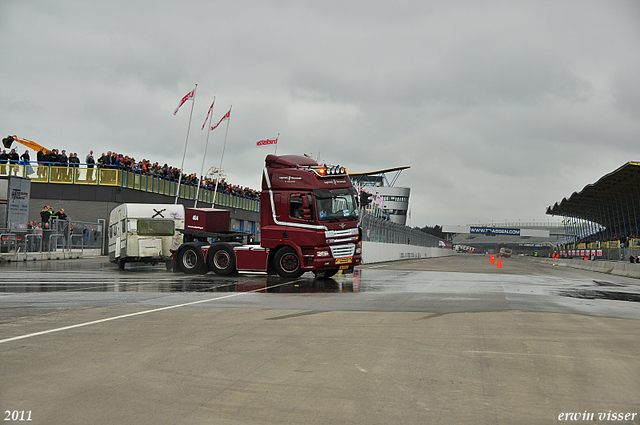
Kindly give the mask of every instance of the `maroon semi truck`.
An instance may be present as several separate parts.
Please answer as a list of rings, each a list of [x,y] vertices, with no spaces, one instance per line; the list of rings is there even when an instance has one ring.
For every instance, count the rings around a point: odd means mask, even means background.
[[[360,227],[356,192],[344,167],[321,165],[309,157],[292,155],[267,155],[262,180],[260,223],[261,237],[260,245],[250,244],[235,241],[241,234],[229,232],[229,213],[223,210],[207,209],[186,209],[184,234],[187,240],[214,238],[214,242],[185,242],[172,252],[173,267],[185,273],[200,273],[210,271],[222,276],[241,271],[276,273],[285,278],[295,278],[310,270],[318,277],[329,277],[342,270],[348,273],[361,262],[361,248],[362,232]]]

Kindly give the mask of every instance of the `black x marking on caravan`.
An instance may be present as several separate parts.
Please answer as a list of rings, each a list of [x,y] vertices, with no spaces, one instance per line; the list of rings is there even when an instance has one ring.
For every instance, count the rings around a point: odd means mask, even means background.
[[[157,216],[161,216],[159,217],[164,218],[164,215],[163,217],[162,212],[166,211],[166,209],[162,209],[159,211],[155,209],[152,210],[156,213],[151,217],[154,218]]]

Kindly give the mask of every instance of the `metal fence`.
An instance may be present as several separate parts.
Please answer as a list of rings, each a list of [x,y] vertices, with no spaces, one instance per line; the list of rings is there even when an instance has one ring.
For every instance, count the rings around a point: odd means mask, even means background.
[[[365,212],[361,219],[361,224],[363,231],[363,240],[369,242],[404,244],[429,247],[439,247],[441,239],[413,228],[389,221]]]
[[[38,226],[23,230],[14,230],[0,229],[0,253],[30,253],[64,251],[83,251],[89,249],[95,249],[102,252],[104,244],[104,219],[97,223],[93,223],[65,220],[58,220],[53,217],[51,223],[43,228]]]

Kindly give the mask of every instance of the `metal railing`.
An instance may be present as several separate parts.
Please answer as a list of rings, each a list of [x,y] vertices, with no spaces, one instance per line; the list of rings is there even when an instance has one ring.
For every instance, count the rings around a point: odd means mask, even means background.
[[[148,174],[138,171],[132,171],[119,168],[97,165],[92,168],[85,164],[73,164],[69,166],[61,166],[37,164],[28,165],[0,163],[0,175],[29,178],[32,182],[106,186],[113,186],[132,189],[175,197],[178,186],[178,181],[163,176]],[[198,192],[198,202],[212,204],[215,196],[215,205],[256,212],[260,212],[260,200],[223,192],[219,189],[216,196],[213,188],[201,186],[199,191],[196,185],[182,181],[180,184],[179,197],[188,200],[195,200]]]
[[[22,230],[14,230],[0,229],[0,253],[35,253],[65,251],[83,251],[89,249],[94,249],[102,251],[104,243],[104,222],[94,223],[52,219],[48,227],[38,227]]]
[[[377,242],[384,243],[405,244],[429,247],[439,247],[441,239],[413,228],[389,221],[365,212],[361,218],[361,224],[363,232],[363,240],[367,242]]]

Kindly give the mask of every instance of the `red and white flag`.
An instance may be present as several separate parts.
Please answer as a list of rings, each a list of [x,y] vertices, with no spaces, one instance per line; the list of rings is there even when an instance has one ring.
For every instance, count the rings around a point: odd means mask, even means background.
[[[229,119],[230,117],[230,109],[229,112],[226,113],[215,126],[211,127],[211,130],[213,130],[219,126],[225,119]]]
[[[173,114],[176,115],[181,106],[187,101],[193,99],[195,95],[195,89],[196,91],[195,87],[194,89],[183,97],[180,102],[178,106],[175,110]]]
[[[269,139],[261,140],[257,142],[257,146],[273,145],[277,144],[278,138],[274,139]]]
[[[201,129],[202,131],[207,123],[207,119],[208,121],[211,112],[214,106],[215,100],[215,96],[213,100],[213,101],[208,111],[207,115]]]

